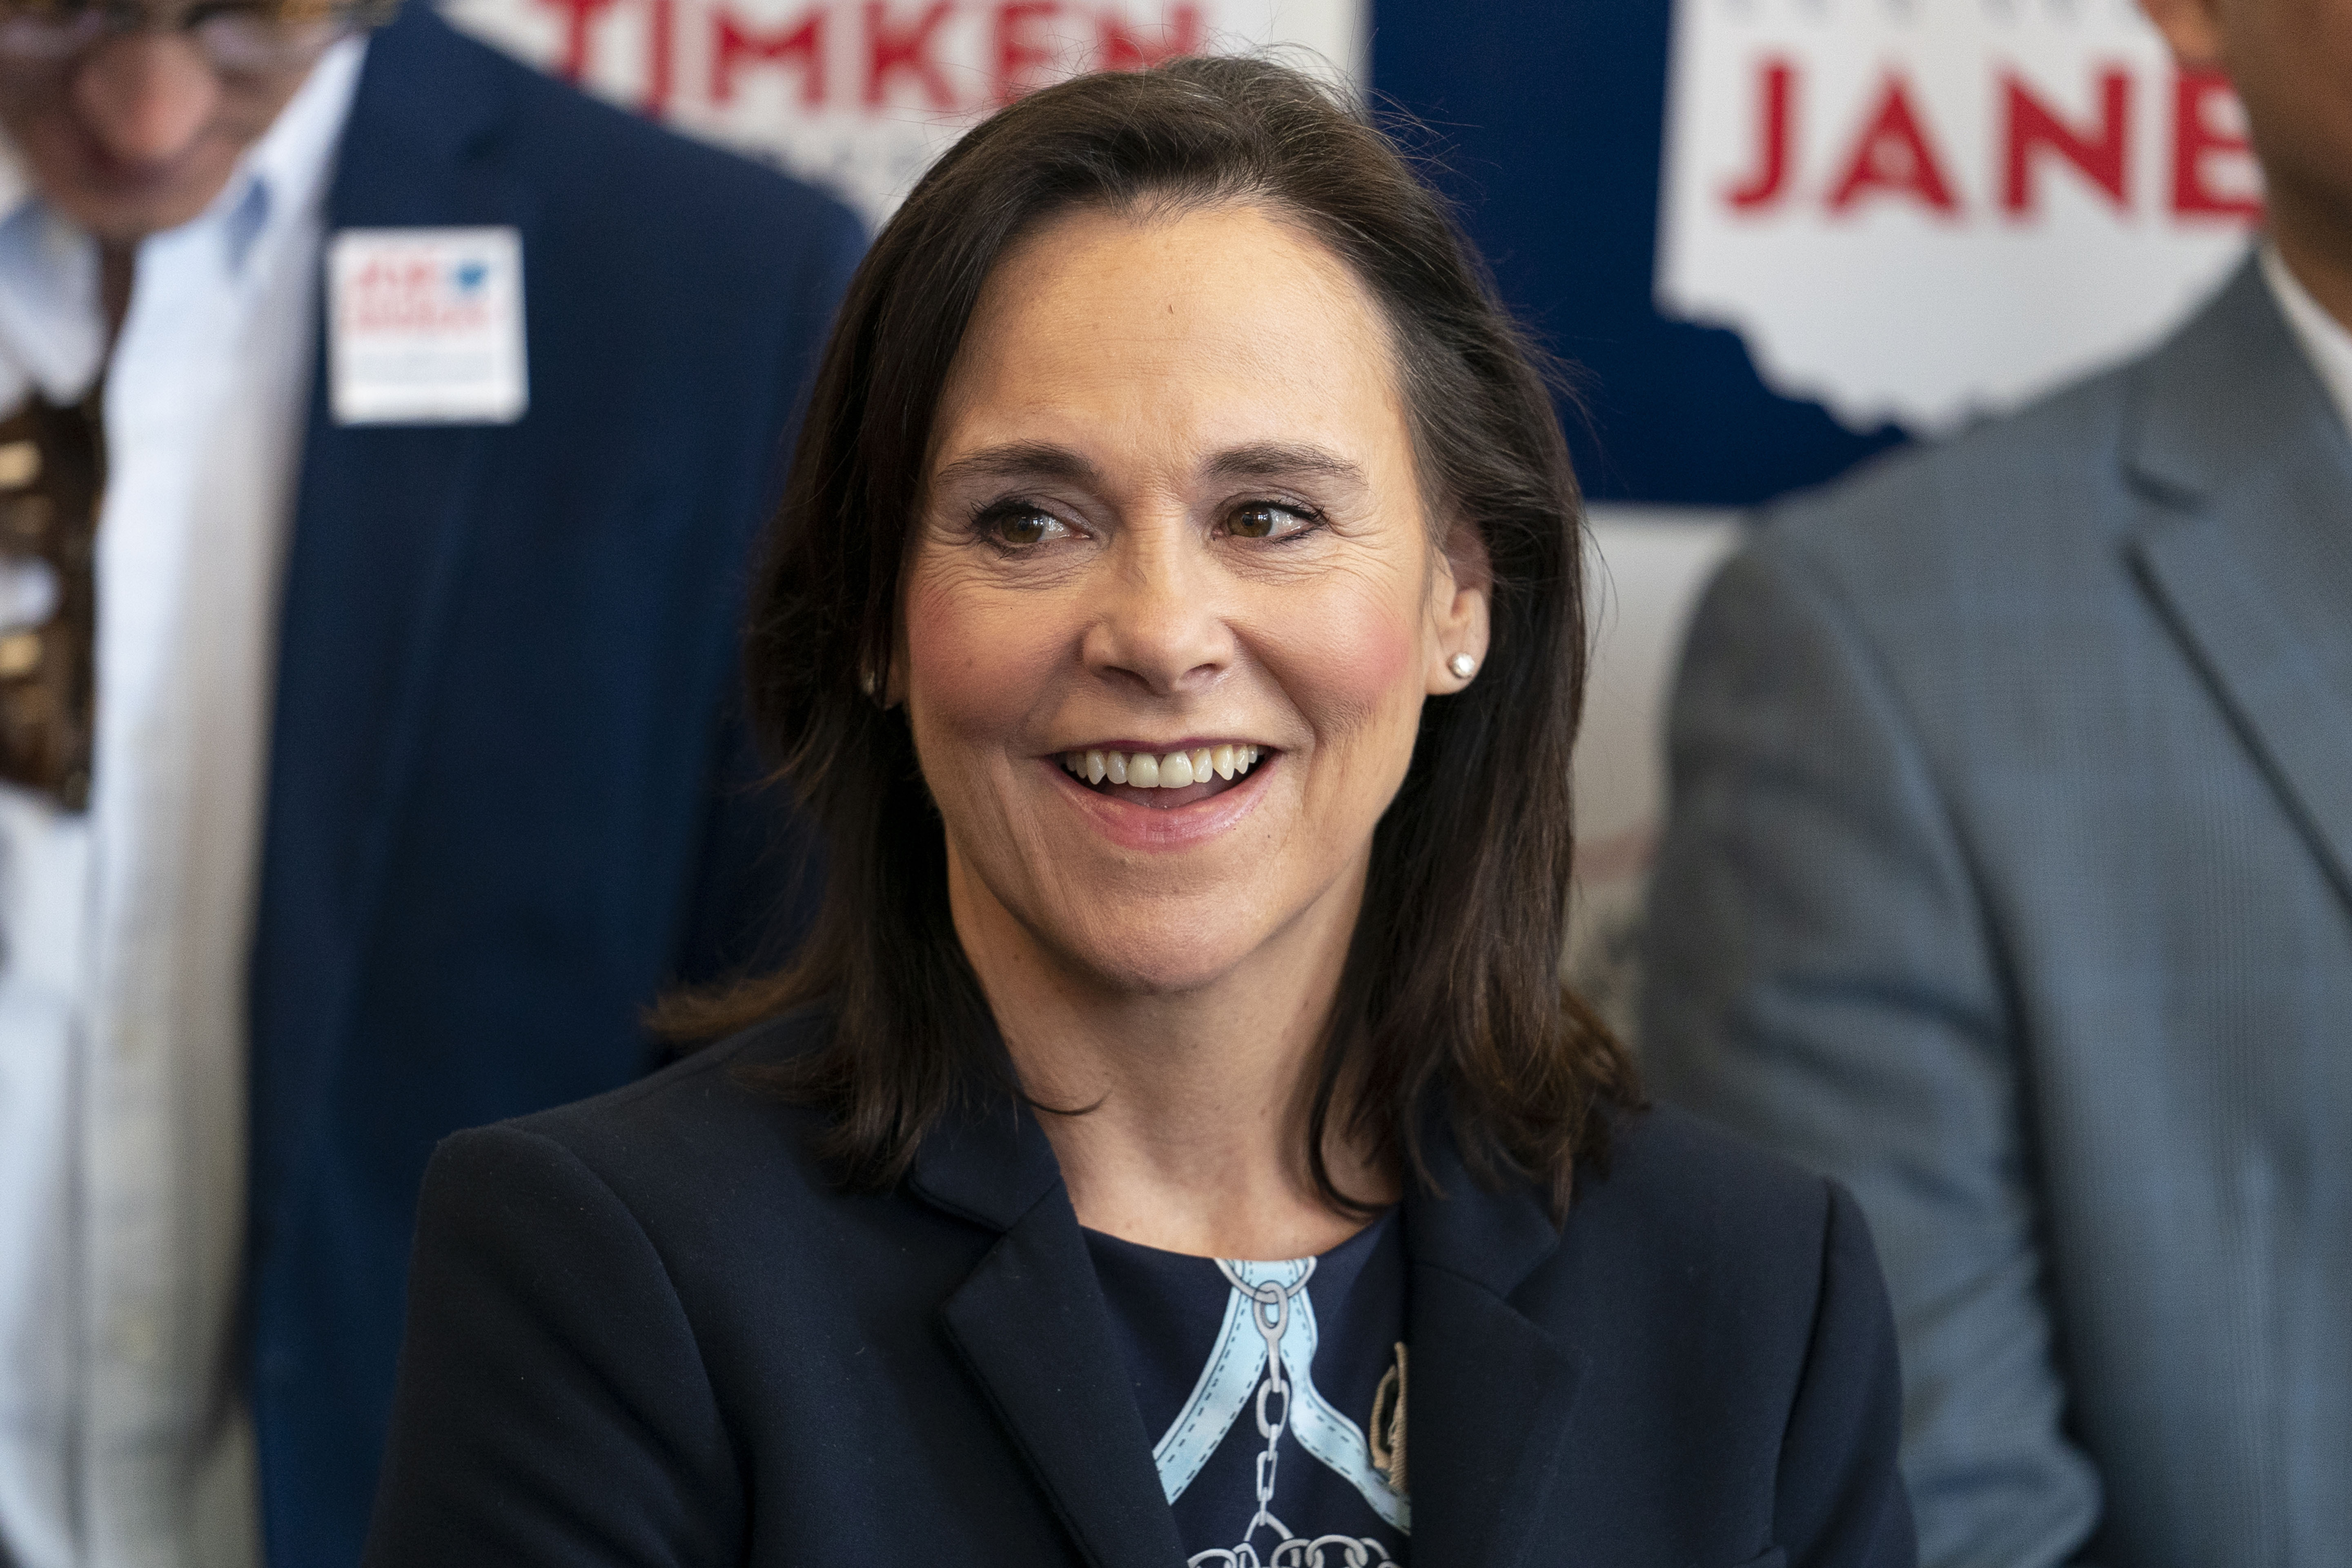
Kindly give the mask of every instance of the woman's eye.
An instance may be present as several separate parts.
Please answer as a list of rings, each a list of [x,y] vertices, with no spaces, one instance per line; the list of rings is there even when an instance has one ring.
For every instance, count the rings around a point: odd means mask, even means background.
[[[1046,542],[1067,532],[1066,527],[1050,514],[1034,508],[1023,507],[1005,510],[983,520],[983,531],[1002,544],[1013,547],[1028,547]]]
[[[1234,537],[1255,540],[1286,538],[1304,531],[1310,526],[1311,519],[1307,514],[1289,507],[1274,503],[1253,503],[1236,510],[1228,521],[1227,531]]]

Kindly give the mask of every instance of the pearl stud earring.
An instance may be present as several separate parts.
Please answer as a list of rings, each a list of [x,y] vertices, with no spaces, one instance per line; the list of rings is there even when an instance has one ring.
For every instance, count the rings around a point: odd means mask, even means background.
[[[1468,680],[1476,670],[1478,660],[1466,653],[1456,653],[1448,660],[1448,668],[1453,675],[1461,679]]]

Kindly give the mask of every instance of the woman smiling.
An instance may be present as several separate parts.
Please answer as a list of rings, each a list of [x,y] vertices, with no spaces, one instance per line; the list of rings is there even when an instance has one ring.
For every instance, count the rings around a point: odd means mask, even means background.
[[[673,1015],[728,1040],[619,1095],[451,1140],[435,1157],[417,1238],[409,1335],[372,1563],[1177,1564],[1901,1563],[1912,1548],[1894,1459],[1899,1389],[1876,1264],[1849,1198],[1640,1101],[1631,1063],[1559,982],[1571,858],[1570,760],[1586,664],[1578,495],[1545,385],[1438,205],[1374,130],[1308,79],[1266,62],[1192,59],[1147,74],[1081,78],[1001,111],[931,169],[880,237],[846,300],[803,436],[750,633],[752,713],[830,846],[825,914],[794,967]]]

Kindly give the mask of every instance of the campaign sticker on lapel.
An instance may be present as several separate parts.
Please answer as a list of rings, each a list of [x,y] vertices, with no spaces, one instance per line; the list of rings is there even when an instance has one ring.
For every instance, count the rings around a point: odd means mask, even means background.
[[[331,389],[333,416],[341,425],[509,423],[520,417],[528,405],[520,237],[512,226],[345,229],[333,235],[328,249]]]

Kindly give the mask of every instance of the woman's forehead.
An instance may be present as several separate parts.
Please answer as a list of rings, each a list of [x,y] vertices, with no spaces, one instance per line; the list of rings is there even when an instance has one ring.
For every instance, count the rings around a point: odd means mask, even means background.
[[[1160,206],[1128,214],[1088,205],[1058,215],[1024,236],[1004,252],[983,286],[967,334],[1097,331],[1153,339],[1233,323],[1236,337],[1248,334],[1276,341],[1314,333],[1367,338],[1375,344],[1385,336],[1377,308],[1345,264],[1301,225],[1256,204],[1223,203],[1201,206]]]
[[[941,398],[936,460],[951,464],[971,448],[1024,440],[1072,444],[1118,430],[1221,449],[1272,443],[1360,446],[1400,440],[1404,428],[1394,358],[1379,309],[1346,266],[1298,226],[1251,206],[1223,205],[1131,217],[1090,208],[1068,214],[1034,231],[1005,257],[984,288]]]

